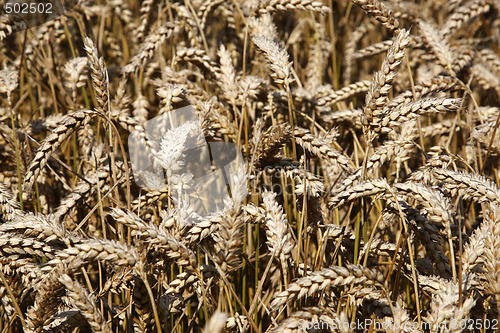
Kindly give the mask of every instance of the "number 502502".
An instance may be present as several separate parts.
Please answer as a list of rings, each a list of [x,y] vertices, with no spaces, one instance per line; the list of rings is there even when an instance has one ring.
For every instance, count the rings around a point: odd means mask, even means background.
[[[6,2],[4,9],[6,14],[52,14],[52,3],[36,3],[18,2],[14,3]]]

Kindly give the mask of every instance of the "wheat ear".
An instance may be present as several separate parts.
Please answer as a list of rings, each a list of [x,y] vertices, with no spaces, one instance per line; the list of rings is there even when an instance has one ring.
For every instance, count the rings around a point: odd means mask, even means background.
[[[435,180],[439,182],[444,190],[448,191],[453,196],[458,194],[464,197],[464,199],[471,199],[480,203],[495,202],[496,204],[500,204],[500,189],[491,181],[480,175],[464,172],[457,172],[440,168],[436,168],[432,170],[432,174]]]
[[[98,52],[93,41],[88,37],[84,37],[84,48],[87,54],[91,70],[92,84],[95,92],[96,102],[97,100],[96,110],[102,112],[106,113],[108,111],[109,101],[109,82],[108,73],[106,68],[105,63],[103,58],[98,56]]]
[[[30,193],[32,188],[38,177],[47,163],[49,158],[55,150],[75,132],[77,128],[87,125],[90,122],[93,112],[88,110],[82,110],[70,113],[65,116],[54,130],[50,136],[46,138],[38,149],[26,172],[24,183],[24,191]]]
[[[271,310],[276,311],[287,302],[307,296],[311,296],[328,288],[353,284],[358,284],[363,283],[364,285],[383,284],[384,278],[381,272],[361,266],[347,264],[346,267],[338,266],[334,266],[313,272],[304,277],[300,278],[295,282],[289,285],[287,289],[274,297],[270,306]]]
[[[20,206],[17,200],[14,199],[14,196],[8,188],[4,184],[0,183],[0,212],[5,220],[5,221],[9,221],[13,219],[16,215],[20,213]]]
[[[405,50],[410,41],[409,32],[404,29],[401,29],[395,39],[382,63],[381,68],[374,76],[369,90],[366,96],[364,110],[363,108],[362,122],[364,126],[370,125],[374,118],[381,114],[381,108],[386,104],[386,100],[390,90],[392,82],[395,76],[395,71],[403,59]]]
[[[391,30],[396,30],[399,26],[399,21],[395,18],[393,13],[381,2],[377,0],[350,0],[355,4],[359,6],[367,13],[375,18],[385,27]]]
[[[112,330],[104,319],[100,311],[96,306],[95,298],[87,292],[78,282],[72,280],[67,274],[60,275],[59,281],[63,284],[67,291],[67,295],[76,308],[77,308],[89,324],[93,332],[104,333],[111,333]]]
[[[325,5],[320,1],[308,0],[268,0],[262,2],[257,9],[258,13],[261,15],[277,11],[298,10],[303,10],[323,13],[328,13],[331,11],[329,7]]]

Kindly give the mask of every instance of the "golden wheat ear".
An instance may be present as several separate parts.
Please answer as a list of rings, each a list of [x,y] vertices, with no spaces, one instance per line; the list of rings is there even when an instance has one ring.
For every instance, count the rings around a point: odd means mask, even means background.
[[[30,193],[34,184],[48,162],[48,160],[53,153],[80,127],[87,125],[90,121],[94,112],[89,110],[81,110],[69,113],[62,118],[50,136],[45,139],[37,150],[33,159],[27,169],[24,180],[24,192]]]
[[[91,70],[92,85],[94,89],[96,101],[97,101],[96,110],[100,112],[107,112],[109,105],[109,79],[108,74],[104,60],[105,58],[99,57],[97,49],[95,46],[93,41],[88,37],[84,37],[84,48],[86,52],[89,63]]]
[[[274,297],[270,305],[271,310],[275,311],[288,302],[293,300],[302,298],[306,296],[310,297],[317,293],[322,291],[327,288],[342,286],[349,284],[379,285],[383,284],[384,278],[382,274],[375,270],[371,270],[365,267],[348,264],[346,267],[334,266],[318,271],[313,272],[289,285],[287,289]]]

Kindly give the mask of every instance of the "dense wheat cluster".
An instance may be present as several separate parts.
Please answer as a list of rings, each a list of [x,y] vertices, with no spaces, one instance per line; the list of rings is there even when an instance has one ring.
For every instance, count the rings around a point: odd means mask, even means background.
[[[213,0],[158,1],[146,0],[84,0],[65,15],[29,30],[19,30],[8,17],[0,16],[0,329],[4,332],[340,332],[493,332],[500,328],[500,21],[498,0],[409,1]],[[178,205],[172,183],[150,189],[139,185],[130,156],[129,135],[146,140],[148,154],[161,164],[167,178],[186,167],[188,125],[163,131],[161,142],[153,142],[146,131],[145,122],[187,106],[195,109],[203,136],[208,143],[234,143],[242,153],[244,166],[230,174],[230,193],[219,210],[202,216],[190,205]],[[163,181],[145,173],[149,183],[159,184]]]

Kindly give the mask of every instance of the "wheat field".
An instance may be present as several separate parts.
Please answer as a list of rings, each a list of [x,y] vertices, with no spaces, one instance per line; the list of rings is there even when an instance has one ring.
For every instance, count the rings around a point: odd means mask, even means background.
[[[500,2],[496,0],[424,0],[420,1],[320,0],[83,0],[63,16],[29,29],[19,30],[10,18],[0,14],[0,330],[4,332],[494,332],[500,331]],[[153,142],[145,126],[186,106],[194,110],[201,137],[209,143],[231,143],[244,159],[240,169],[227,175],[231,182],[221,208],[203,215],[180,198],[196,175],[185,171],[180,188],[146,173],[147,181],[164,186],[142,187],[132,164],[130,137],[146,141],[144,154],[158,163],[168,179],[186,170],[189,147],[186,138],[197,128],[185,126],[159,130],[161,142]],[[9,0],[0,0],[1,14]]]

